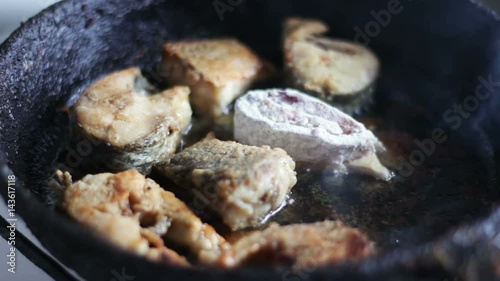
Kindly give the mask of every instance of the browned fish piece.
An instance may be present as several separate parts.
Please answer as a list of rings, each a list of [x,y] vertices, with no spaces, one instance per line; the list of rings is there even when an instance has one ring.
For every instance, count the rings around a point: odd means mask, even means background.
[[[204,264],[228,266],[232,266],[231,247],[211,226],[201,222],[182,201],[176,198],[174,194],[163,189],[151,179],[146,178],[134,169],[116,174],[105,173],[96,175],[89,175],[77,182],[70,184],[66,189],[64,199],[64,206],[71,217],[88,226],[108,240],[120,247],[155,260],[167,260],[175,264],[187,265],[186,260],[164,245],[163,238],[187,247],[198,256],[199,261]]]
[[[265,264],[284,265],[290,266],[295,269],[308,268],[314,268],[319,266],[347,261],[359,260],[373,254],[375,250],[374,245],[370,240],[359,231],[343,224],[337,221],[325,221],[316,223],[281,226],[274,224],[262,231],[255,231],[247,235],[244,235],[232,244],[235,255],[235,264],[240,265],[258,261]]]
[[[187,128],[190,123],[192,113],[189,101],[189,89],[185,87],[175,87],[158,93],[145,79],[138,68],[128,68],[108,75],[90,86],[71,109],[71,114],[74,143],[77,149],[85,142],[92,145],[88,156],[82,157],[91,165],[96,166],[101,170],[117,172],[133,168],[145,173],[149,172],[153,164],[163,160],[174,153],[180,142],[183,131]]]
[[[242,145],[233,141],[222,141],[215,139],[206,139],[186,149],[172,157],[160,170],[182,187],[191,188],[196,199],[206,203],[204,207],[208,205],[216,211],[222,218],[225,224],[234,230],[258,225],[264,218],[283,204],[287,195],[296,182],[295,163],[283,149],[272,149],[268,146],[259,147]]]
[[[192,93],[190,97],[191,104],[197,113],[214,117],[226,112],[229,104],[248,89],[255,82],[267,78],[272,71],[270,65],[261,60],[258,56],[245,45],[234,39],[227,38],[225,39],[213,39],[190,41],[167,42],[163,48],[163,61],[161,67],[161,74],[171,85],[186,85],[190,87]]]

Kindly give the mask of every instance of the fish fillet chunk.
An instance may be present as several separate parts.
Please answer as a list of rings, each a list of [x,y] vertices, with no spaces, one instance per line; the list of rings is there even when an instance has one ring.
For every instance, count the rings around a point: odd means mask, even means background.
[[[367,257],[375,252],[374,244],[362,233],[337,221],[326,221],[322,222],[281,226],[273,224],[265,230],[252,232],[248,235],[244,235],[236,241],[232,243],[235,256],[236,265],[251,263],[255,261],[264,262],[267,264],[282,265],[290,266],[294,269],[315,268],[319,266],[347,261],[358,260]]]
[[[175,264],[188,265],[187,261],[164,245],[164,238],[187,247],[198,256],[199,261],[203,264],[229,266],[233,264],[231,248],[224,238],[218,235],[212,227],[200,221],[183,202],[176,198],[174,194],[163,189],[151,179],[146,178],[134,169],[115,174],[107,173],[86,176],[81,180],[67,186],[64,195],[64,207],[72,218],[89,227],[114,244],[122,248],[150,258],[154,260],[166,260]]]
[[[181,140],[182,133],[190,124],[192,112],[189,102],[189,89],[183,86],[176,87],[157,93],[153,87],[143,78],[139,68],[128,68],[108,75],[90,86],[82,95],[71,109],[72,131],[72,139],[77,151],[84,142],[92,145],[89,156],[85,150],[84,159],[86,163],[105,171],[118,172],[133,168],[147,174],[153,165],[174,153]]]
[[[250,227],[257,225],[270,213],[284,204],[286,197],[290,190],[296,183],[295,163],[284,150],[278,148],[272,149],[267,146],[259,147],[242,145],[233,141],[222,141],[215,139],[202,141],[173,156],[165,166],[160,168],[163,173],[182,187],[190,188],[195,198],[216,211],[222,218],[225,224],[234,230]]]
[[[317,99],[295,90],[289,89],[252,90],[237,101],[235,106],[234,129],[234,136],[237,141],[249,145],[267,145],[284,149],[296,161],[343,170],[347,167],[353,170],[372,175],[383,180],[388,180],[391,176],[391,172],[381,164],[376,155],[377,149],[383,149],[383,145],[378,140],[365,126],[339,110]]]
[[[326,24],[318,20],[299,18],[288,18],[284,26],[284,57],[287,82],[292,87],[304,91],[328,102],[348,113],[357,112],[371,101],[379,71],[379,60],[373,52],[364,46],[356,43],[322,36],[329,29]]]

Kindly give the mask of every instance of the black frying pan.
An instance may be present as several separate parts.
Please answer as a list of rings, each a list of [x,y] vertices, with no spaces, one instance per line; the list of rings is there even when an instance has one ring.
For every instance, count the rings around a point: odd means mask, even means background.
[[[16,211],[46,248],[65,264],[89,280],[118,280],[114,274],[123,272],[137,280],[325,280],[494,280],[500,278],[500,210],[494,210],[499,197],[499,176],[500,126],[500,42],[500,22],[490,13],[465,0],[421,1],[413,0],[347,1],[263,1],[187,1],[173,0],[119,1],[75,0],[56,4],[26,23],[0,47],[0,155],[1,193],[6,199],[8,174],[17,176]],[[46,182],[53,174],[56,160],[67,138],[67,117],[61,109],[91,83],[106,73],[137,64],[154,80],[162,42],[173,39],[224,36],[235,36],[252,47],[262,56],[281,65],[280,36],[281,22],[288,15],[314,17],[326,21],[331,27],[331,35],[367,43],[381,58],[383,67],[374,108],[364,119],[378,124],[376,132],[390,149],[399,177],[389,184],[363,184],[367,181],[348,177],[341,182],[326,175],[308,175],[315,184],[299,185],[294,196],[304,199],[276,217],[282,222],[312,221],[327,218],[338,218],[367,232],[380,246],[380,255],[365,261],[294,273],[281,268],[255,267],[226,271],[211,269],[181,269],[153,263],[114,248],[55,210]],[[442,128],[448,139],[438,144],[429,155],[413,141],[431,138],[436,128]],[[397,4],[387,24],[372,14]],[[470,110],[465,116],[448,110],[465,102]],[[478,92],[488,96],[475,105],[473,98]],[[425,158],[421,164],[416,151]],[[364,31],[362,36],[356,27]]]

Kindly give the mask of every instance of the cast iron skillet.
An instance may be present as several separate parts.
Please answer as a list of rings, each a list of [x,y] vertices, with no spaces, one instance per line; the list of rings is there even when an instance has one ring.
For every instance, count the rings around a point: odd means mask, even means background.
[[[0,47],[0,169],[2,184],[1,194],[6,198],[7,175],[13,174],[17,176],[16,210],[45,247],[66,265],[88,280],[117,280],[113,272],[123,272],[137,280],[382,280],[498,280],[500,259],[500,210],[495,210],[499,188],[498,184],[500,140],[499,128],[500,82],[500,24],[494,15],[466,0],[426,1],[401,0],[401,13],[393,14],[389,23],[377,31],[373,14],[399,1],[324,0],[296,1],[218,1],[234,6],[223,14],[223,22],[210,1],[153,0],[135,1],[71,0],[54,5],[26,23]],[[266,58],[281,65],[280,23],[289,14],[323,19],[332,27],[331,35],[352,40],[356,35],[356,28],[372,27],[369,45],[380,57],[383,64],[374,113],[383,120],[384,138],[406,160],[416,148],[412,140],[429,138],[436,127],[445,130],[448,140],[425,158],[425,164],[414,165],[415,171],[409,175],[403,170],[395,169],[405,175],[382,191],[359,194],[338,187],[336,195],[345,201],[337,201],[346,211],[338,210],[338,217],[369,232],[383,246],[380,254],[370,260],[295,273],[282,269],[263,266],[226,271],[211,269],[183,269],[152,263],[112,247],[52,208],[51,196],[45,186],[54,169],[54,162],[66,139],[65,113],[59,110],[103,74],[128,66],[139,65],[154,78],[162,42],[172,39],[220,36],[236,36]],[[471,100],[483,78],[487,79],[494,81],[484,88],[491,94],[467,115],[444,120],[443,115],[456,104]]]

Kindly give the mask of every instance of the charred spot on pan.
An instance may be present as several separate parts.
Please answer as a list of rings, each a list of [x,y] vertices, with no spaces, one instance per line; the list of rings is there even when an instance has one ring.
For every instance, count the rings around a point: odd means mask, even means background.
[[[96,19],[92,17],[92,18],[87,19],[87,21],[85,23],[84,27],[87,28],[88,28],[94,24],[96,20],[94,20]]]
[[[99,15],[104,15],[105,14],[105,10],[103,9],[98,8],[94,10],[96,11],[95,12]]]

